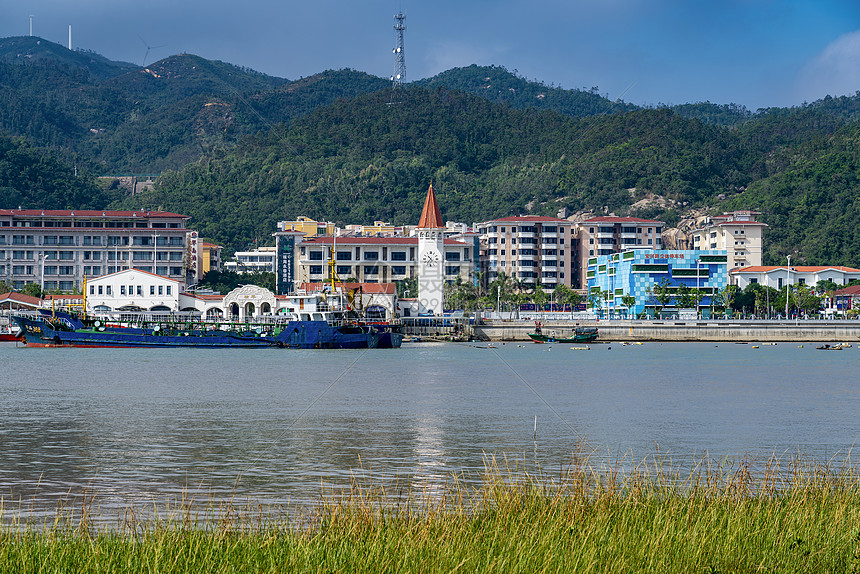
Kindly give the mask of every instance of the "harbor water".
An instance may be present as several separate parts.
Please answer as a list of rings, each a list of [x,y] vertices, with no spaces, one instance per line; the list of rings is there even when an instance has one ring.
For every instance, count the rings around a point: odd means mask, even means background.
[[[572,345],[500,344],[405,344],[402,349],[341,351],[254,349],[36,349],[0,344],[0,498],[5,512],[50,516],[63,501],[89,496],[103,513],[148,504],[163,504],[188,496],[251,501],[266,505],[312,505],[323,493],[346,486],[355,478],[392,482],[414,490],[437,488],[457,476],[476,479],[491,458],[530,471],[556,472],[584,454],[595,465],[625,466],[653,455],[680,467],[705,459],[760,461],[801,455],[819,460],[846,460],[860,435],[860,386],[856,377],[860,348],[819,352],[813,344],[649,343],[642,345],[596,344],[588,351],[571,349]]]

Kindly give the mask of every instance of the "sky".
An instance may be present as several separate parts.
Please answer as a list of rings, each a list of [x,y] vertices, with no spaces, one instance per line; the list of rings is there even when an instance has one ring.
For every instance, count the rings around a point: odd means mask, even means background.
[[[641,105],[678,104],[704,101],[741,104],[750,109],[798,105],[830,95],[852,95],[860,89],[860,0],[475,0],[247,0],[243,2],[218,0],[0,0],[0,37],[28,35],[32,17],[34,35],[66,45],[71,24],[73,48],[90,49],[112,59],[147,64],[176,53],[190,53],[293,80],[329,69],[349,68],[388,78],[394,70],[394,14],[402,10],[406,17],[405,45],[407,81],[430,77],[453,67],[497,64],[525,78],[564,88],[596,88],[605,96]]]

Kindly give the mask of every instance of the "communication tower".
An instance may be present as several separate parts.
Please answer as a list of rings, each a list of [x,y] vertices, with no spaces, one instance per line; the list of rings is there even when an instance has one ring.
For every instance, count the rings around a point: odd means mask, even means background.
[[[405,80],[406,74],[404,35],[406,29],[405,22],[405,17],[402,11],[394,16],[395,22],[394,29],[396,33],[396,45],[393,51],[395,56],[394,73],[391,77],[394,88],[401,88]]]

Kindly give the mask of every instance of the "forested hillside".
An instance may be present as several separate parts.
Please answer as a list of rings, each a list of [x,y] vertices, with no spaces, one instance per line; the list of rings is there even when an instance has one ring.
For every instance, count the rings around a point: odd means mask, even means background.
[[[744,166],[738,163],[737,139],[730,132],[680,117],[669,110],[646,110],[578,119],[550,111],[512,109],[455,90],[411,88],[404,103],[390,106],[390,94],[383,92],[341,101],[264,136],[248,139],[236,150],[205,159],[178,172],[163,175],[155,191],[127,200],[127,206],[163,205],[193,216],[204,234],[221,242],[238,246],[271,233],[277,220],[303,215],[347,222],[385,219],[401,224],[415,222],[429,181],[433,180],[446,218],[471,222],[514,213],[556,214],[562,206],[574,211],[595,207],[623,213],[655,188],[674,201],[697,203],[720,192],[745,186]]]
[[[386,219],[398,224],[415,222],[428,184],[434,181],[445,218],[469,222],[510,214],[556,214],[559,209],[660,218],[672,225],[695,214],[753,208],[768,225],[765,262],[779,264],[790,251],[797,262],[860,265],[856,203],[858,180],[857,142],[860,95],[825,99],[800,106],[750,111],[732,104],[694,103],[649,110],[601,96],[597,89],[570,90],[528,81],[500,66],[458,68],[393,92],[388,81],[353,70],[328,71],[291,81],[187,54],[169,57],[143,68],[32,38],[0,39],[0,133],[26,138],[2,137],[0,203],[4,206],[155,208],[187,213],[204,236],[236,249],[269,237],[278,220],[304,215],[347,223]],[[163,172],[154,191],[131,197],[118,197],[94,185],[89,174]]]
[[[74,167],[58,157],[51,151],[31,146],[22,138],[11,138],[0,134],[0,207],[6,209],[18,207],[36,209],[103,209],[119,198],[120,193],[108,191],[96,185],[94,179],[87,174],[81,173],[76,177]]]

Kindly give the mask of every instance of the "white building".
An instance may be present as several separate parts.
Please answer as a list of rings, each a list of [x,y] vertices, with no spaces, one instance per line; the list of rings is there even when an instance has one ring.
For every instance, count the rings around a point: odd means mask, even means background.
[[[763,230],[767,225],[757,221],[755,217],[760,213],[752,211],[735,211],[707,218],[702,222],[701,226],[690,233],[690,248],[698,250],[726,250],[730,268],[756,266],[762,266],[763,240]]]
[[[235,253],[233,261],[224,262],[223,266],[225,270],[238,273],[265,272],[270,272],[274,273],[276,268],[276,247],[263,247],[250,251],[240,251]]]
[[[137,269],[128,269],[92,279],[87,281],[87,304],[88,312],[100,313],[129,312],[175,312],[180,310],[180,294],[183,289],[183,281],[160,276]]]
[[[844,285],[854,279],[860,279],[860,269],[840,266],[771,266],[755,266],[751,267],[738,267],[730,271],[731,283],[742,289],[753,282],[766,286],[781,289],[787,284],[793,285],[798,284],[814,287],[820,280],[829,280],[839,285]]]

